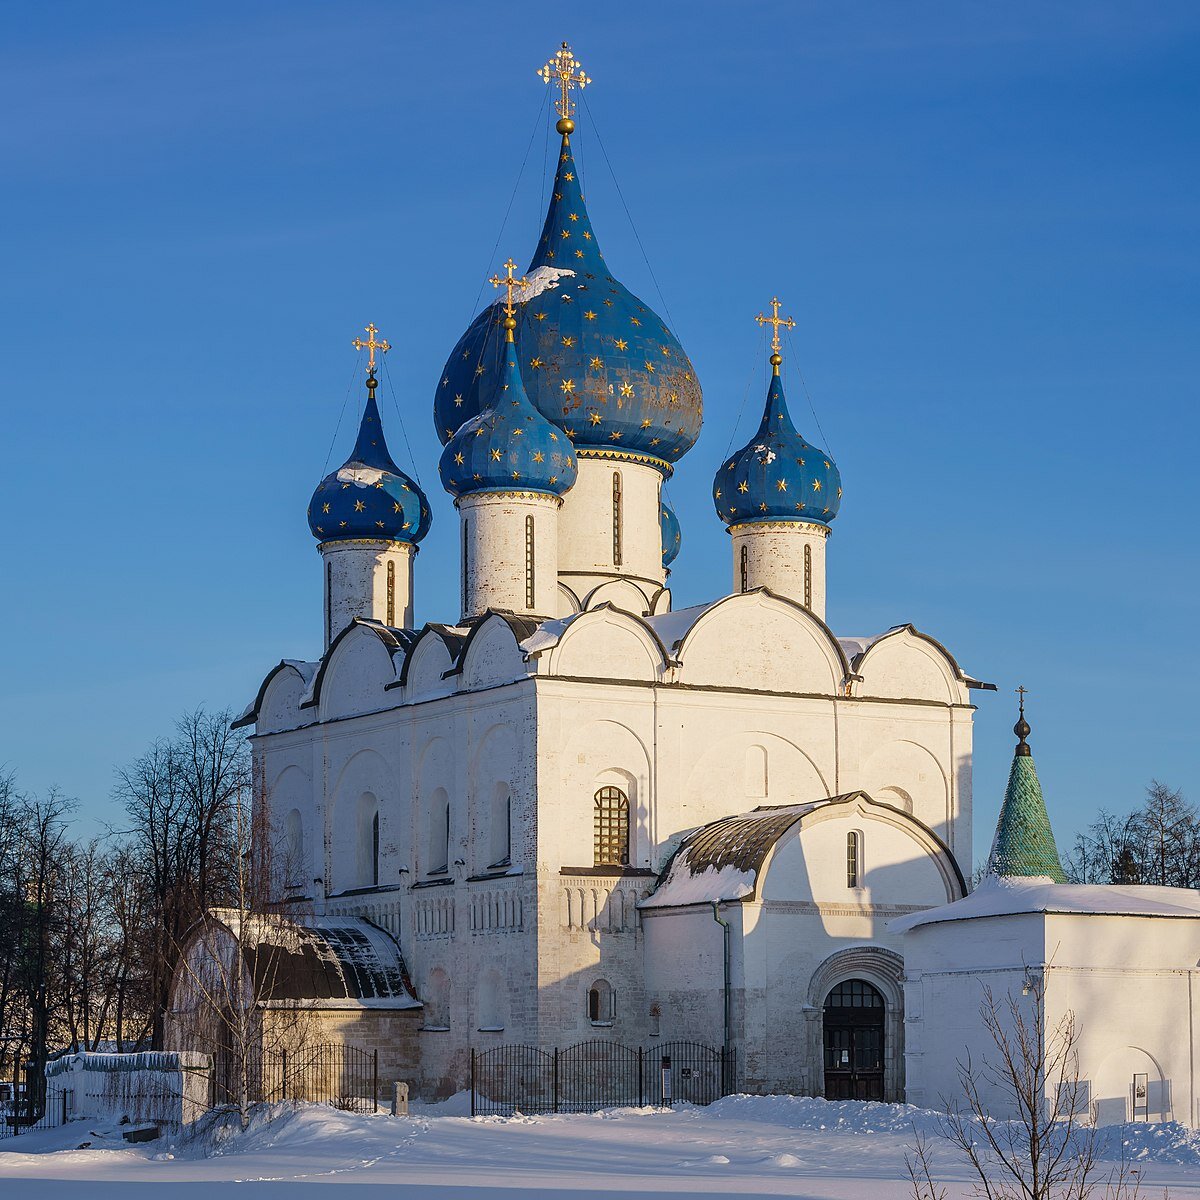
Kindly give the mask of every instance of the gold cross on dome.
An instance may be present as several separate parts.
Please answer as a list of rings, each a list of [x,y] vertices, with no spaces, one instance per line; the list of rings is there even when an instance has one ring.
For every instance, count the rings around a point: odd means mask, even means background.
[[[776,296],[771,300],[772,314],[769,318],[761,313],[754,319],[761,325],[771,324],[773,328],[772,343],[772,350],[777,356],[780,352],[780,346],[779,331],[781,327],[789,329],[795,328],[796,322],[791,318],[781,318],[778,313],[782,302]]]
[[[568,43],[564,41],[556,54],[536,73],[548,84],[557,80],[562,93],[555,103],[560,119],[570,120],[574,107],[568,92],[577,85],[582,89],[593,81],[582,71],[580,62],[575,59]]]
[[[369,349],[368,375],[374,375],[375,355],[376,349],[385,354],[392,346],[385,340],[376,340],[375,336],[378,330],[373,323],[369,323],[364,329],[368,334],[367,341],[360,338],[353,339],[352,345],[358,350],[365,348]]]
[[[516,263],[510,258],[502,265],[506,271],[506,277],[501,277],[497,274],[489,278],[488,282],[498,288],[502,287],[506,288],[505,312],[508,317],[513,317],[515,310],[513,299],[514,289],[527,287],[530,281],[526,278],[514,278]]]

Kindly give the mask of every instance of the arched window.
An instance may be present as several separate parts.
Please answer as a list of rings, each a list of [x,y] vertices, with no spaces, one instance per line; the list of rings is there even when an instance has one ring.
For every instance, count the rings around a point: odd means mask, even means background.
[[[395,562],[392,558],[387,563],[387,586],[386,609],[386,625],[395,626]]]
[[[807,543],[804,547],[804,606],[810,610],[812,609],[812,548]]]
[[[380,841],[379,808],[377,798],[369,792],[360,796],[358,812],[355,887],[378,886],[379,878],[379,847]]]
[[[745,592],[748,588],[748,546],[744,543],[740,546],[739,567],[739,592]]]
[[[512,803],[509,785],[503,781],[496,784],[492,802],[491,825],[491,841],[488,866],[492,867],[509,866],[512,860]]]
[[[298,808],[293,808],[287,813],[285,824],[283,876],[285,885],[292,888],[305,886],[307,871],[304,856],[304,838],[302,817]]]
[[[527,515],[525,523],[526,579],[526,608],[533,609],[535,605],[535,576],[534,519],[532,515]]]
[[[615,1019],[615,992],[607,980],[598,979],[592,983],[587,994],[587,1013],[589,1021],[595,1025],[611,1025]]]
[[[325,568],[325,595],[326,641],[327,646],[332,640],[332,624],[333,620],[332,607],[332,563],[326,559]]]
[[[594,797],[594,865],[629,865],[629,805],[627,796],[621,789],[611,786],[600,787]]]
[[[461,573],[460,604],[462,615],[467,616],[468,579],[469,567],[469,519],[465,514],[462,519]]]
[[[444,788],[438,788],[432,793],[429,810],[429,844],[428,873],[433,874],[447,873],[449,867],[450,815],[449,798]]]
[[[856,888],[861,885],[862,864],[861,860],[862,848],[862,835],[857,831],[850,831],[847,835],[847,887]]]
[[[613,472],[613,561],[615,566],[620,566],[622,562],[622,528],[623,516],[622,493],[622,484],[620,472]]]

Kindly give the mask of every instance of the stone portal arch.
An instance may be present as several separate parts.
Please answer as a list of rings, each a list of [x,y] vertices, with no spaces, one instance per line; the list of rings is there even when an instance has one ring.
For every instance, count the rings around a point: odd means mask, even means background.
[[[814,971],[809,984],[806,1011],[810,1017],[808,1047],[815,1093],[824,1096],[824,1010],[827,997],[838,984],[852,980],[861,980],[869,984],[882,996],[884,1003],[883,1040],[883,1100],[900,1102],[904,1097],[903,1050],[903,959],[895,952],[879,946],[866,945],[846,948],[827,957]]]

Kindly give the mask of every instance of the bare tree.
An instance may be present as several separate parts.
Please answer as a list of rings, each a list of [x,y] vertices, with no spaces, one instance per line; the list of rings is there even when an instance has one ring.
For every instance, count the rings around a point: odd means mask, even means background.
[[[1092,1195],[1110,1200],[1136,1200],[1139,1181],[1124,1161],[1106,1170],[1100,1159],[1100,1135],[1089,1112],[1087,1083],[1080,1078],[1077,1031],[1073,1014],[1068,1013],[1052,1027],[1047,1025],[1044,981],[1031,977],[1023,994],[998,999],[987,989],[979,1016],[995,1052],[978,1062],[969,1058],[958,1066],[963,1101],[949,1104],[939,1132],[963,1157],[976,1177],[976,1193],[988,1200],[1088,1200]],[[916,1150],[906,1160],[916,1200],[938,1200],[924,1144],[918,1139]]]

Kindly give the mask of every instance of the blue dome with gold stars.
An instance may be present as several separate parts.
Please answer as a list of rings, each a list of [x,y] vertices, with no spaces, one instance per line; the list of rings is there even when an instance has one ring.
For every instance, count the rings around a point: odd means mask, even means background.
[[[523,384],[514,342],[505,341],[498,376],[492,380],[495,391],[482,411],[462,424],[444,448],[438,468],[445,489],[454,497],[483,492],[535,492],[561,496],[575,484],[577,472],[574,450],[567,436],[533,407]]]
[[[827,453],[809,444],[795,429],[789,414],[777,365],[770,382],[763,418],[752,440],[723,464],[714,478],[713,495],[718,516],[729,526],[759,522],[798,521],[828,524],[837,516],[842,492],[839,469]]]
[[[367,379],[368,397],[353,453],[344,465],[324,478],[315,490],[308,508],[308,522],[314,537],[323,542],[352,539],[389,540],[418,543],[428,531],[432,518],[427,499],[417,484],[396,466],[390,455],[384,437],[375,397],[376,379],[370,374]]]
[[[664,567],[668,567],[678,555],[681,545],[681,531],[678,519],[673,510],[663,502],[660,506],[660,521],[662,548],[662,563]]]
[[[551,202],[538,246],[526,274],[528,284],[517,293],[516,353],[530,401],[542,414],[564,431],[583,454],[628,457],[653,464],[666,472],[697,441],[702,421],[702,393],[689,357],[661,318],[613,277],[600,251],[585,204],[568,133],[564,133]],[[499,301],[479,314],[450,354],[435,392],[435,422],[439,438],[446,443],[463,423],[480,413],[503,362],[503,342],[489,335],[505,316]]]

